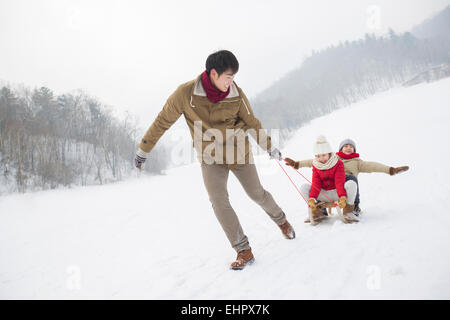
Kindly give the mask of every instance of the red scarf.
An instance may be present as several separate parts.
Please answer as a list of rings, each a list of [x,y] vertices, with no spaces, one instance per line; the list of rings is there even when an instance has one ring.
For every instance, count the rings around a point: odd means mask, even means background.
[[[212,83],[206,71],[206,70],[202,73],[201,78],[202,84],[208,98],[211,102],[215,103],[224,100],[228,95],[230,91],[230,86],[226,92],[223,92],[215,87]]]
[[[359,158],[359,154],[357,153],[346,154],[342,152],[338,152],[336,153],[340,158],[344,159],[348,159]]]

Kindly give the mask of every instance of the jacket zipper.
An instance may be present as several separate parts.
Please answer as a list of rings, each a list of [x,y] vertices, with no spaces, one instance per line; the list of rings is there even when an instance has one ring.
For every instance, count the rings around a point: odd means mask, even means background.
[[[249,115],[250,115],[250,112],[247,106],[247,104],[246,104],[244,99],[242,99],[243,102],[246,108]]]

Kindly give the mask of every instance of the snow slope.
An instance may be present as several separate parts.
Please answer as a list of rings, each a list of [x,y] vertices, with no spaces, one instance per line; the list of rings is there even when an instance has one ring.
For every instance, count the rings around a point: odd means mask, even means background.
[[[242,271],[229,271],[228,266],[235,256],[212,211],[197,163],[169,170],[165,176],[146,176],[115,184],[0,197],[0,298],[70,298],[221,299],[311,299],[450,298],[450,216],[447,203],[450,199],[450,170],[445,164],[450,155],[450,78],[437,82],[392,90],[315,120],[299,130],[283,151],[284,156],[299,159],[311,158],[312,144],[317,134],[325,134],[334,147],[347,136],[354,139],[362,159],[381,162],[391,165],[410,165],[410,172],[393,177],[383,174],[360,174],[362,220],[359,224],[345,225],[334,218],[316,227],[302,223],[306,213],[306,206],[275,161],[268,161],[266,154],[256,159],[262,183],[283,209],[296,230],[297,238],[290,241],[283,238],[279,230],[260,208],[248,198],[235,177],[231,173],[228,184],[231,201],[250,240],[256,259],[255,264]],[[286,168],[299,186],[304,180],[291,169]],[[300,169],[307,177],[311,177],[311,169]]]

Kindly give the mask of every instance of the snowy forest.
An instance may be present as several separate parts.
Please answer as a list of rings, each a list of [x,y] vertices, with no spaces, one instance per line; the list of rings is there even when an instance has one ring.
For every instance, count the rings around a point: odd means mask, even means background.
[[[305,59],[301,66],[288,74],[252,100],[253,105],[256,113],[266,128],[293,129],[300,127],[314,118],[330,113],[334,110],[364,99],[374,94],[402,84],[418,74],[436,66],[448,67],[450,60],[450,6],[438,14],[419,25],[409,32],[398,34],[390,28],[388,35],[378,36],[366,33],[365,38],[354,41],[346,41],[319,51],[313,51],[311,55]]]
[[[0,180],[2,187],[0,191],[6,192],[53,189],[60,186],[100,184],[121,180],[128,175],[133,168],[132,160],[137,146],[137,122],[130,113],[122,120],[116,119],[109,108],[94,98],[89,96],[82,91],[55,96],[50,88],[43,87],[33,90],[22,88],[14,90],[4,85],[0,92]],[[157,148],[153,154],[152,165],[145,169],[150,173],[159,173],[162,168],[162,148]]]

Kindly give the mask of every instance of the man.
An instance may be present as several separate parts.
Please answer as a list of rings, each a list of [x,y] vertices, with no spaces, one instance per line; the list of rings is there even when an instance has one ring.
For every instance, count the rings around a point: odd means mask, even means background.
[[[271,139],[262,127],[260,121],[255,117],[249,102],[242,89],[237,86],[233,79],[239,68],[238,60],[230,51],[222,50],[210,55],[206,61],[206,70],[195,79],[180,85],[169,98],[161,111],[142,139],[135,157],[135,164],[140,170],[149,153],[166,130],[183,114],[190,130],[201,167],[204,182],[213,210],[231,245],[237,253],[237,258],[231,265],[231,269],[240,270],[255,260],[249,242],[229,201],[227,187],[227,181],[230,169],[237,178],[250,198],[258,204],[280,228],[286,239],[295,239],[295,233],[281,208],[275,202],[271,194],[262,187],[256,169],[250,147],[247,132],[252,135],[260,147],[267,151],[272,159],[283,160],[278,149],[272,148]]]

